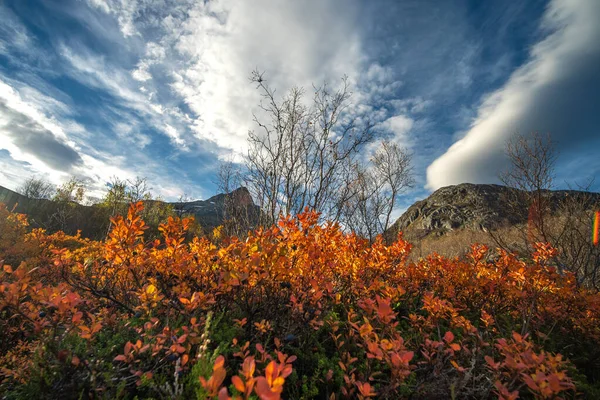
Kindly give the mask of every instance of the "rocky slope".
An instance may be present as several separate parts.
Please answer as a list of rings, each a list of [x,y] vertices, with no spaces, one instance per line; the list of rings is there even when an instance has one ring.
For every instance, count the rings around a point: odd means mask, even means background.
[[[394,236],[401,230],[408,237],[413,237],[442,236],[455,231],[464,230],[484,231],[501,227],[526,222],[527,218],[527,208],[518,214],[510,211],[516,208],[510,206],[523,197],[523,192],[499,185],[485,184],[461,184],[440,188],[425,199],[414,203],[393,225],[387,233]],[[562,200],[568,197],[573,198],[582,198],[586,196],[596,202],[600,202],[600,193],[592,193],[576,191],[563,191],[544,191],[544,195],[553,211],[558,211]]]
[[[223,193],[214,196],[206,200],[201,200],[179,203],[180,202],[170,203],[174,208],[176,212],[186,214],[193,214],[198,222],[204,227],[215,227],[222,224],[226,208],[226,203],[227,195]],[[247,188],[240,187],[229,194],[231,200],[231,204],[235,206],[238,212],[241,210],[249,216],[251,220],[257,220],[260,211],[259,207],[255,205]]]

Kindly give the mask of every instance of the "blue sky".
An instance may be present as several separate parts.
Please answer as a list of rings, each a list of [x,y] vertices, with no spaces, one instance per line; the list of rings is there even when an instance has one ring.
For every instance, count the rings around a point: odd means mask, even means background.
[[[58,184],[73,175],[86,179],[93,194],[100,194],[112,177],[146,176],[154,193],[171,200],[184,193],[195,198],[207,198],[216,192],[214,179],[219,161],[244,153],[248,129],[254,128],[252,117],[259,102],[259,94],[247,79],[254,68],[264,71],[269,82],[280,94],[295,86],[336,82],[346,74],[353,85],[353,110],[376,121],[378,130],[413,152],[417,186],[403,198],[399,210],[440,187],[463,182],[494,183],[505,164],[502,149],[507,138],[514,133],[549,132],[558,144],[557,186],[587,182],[600,172],[600,0],[405,0],[309,0],[305,1],[265,0],[0,0],[0,185],[15,189],[27,176],[38,175]],[[600,179],[591,188],[600,191]]]

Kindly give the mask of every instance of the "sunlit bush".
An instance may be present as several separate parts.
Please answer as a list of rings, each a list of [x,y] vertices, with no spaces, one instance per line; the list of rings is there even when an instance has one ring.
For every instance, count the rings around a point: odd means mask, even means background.
[[[40,230],[28,232],[24,218],[0,208],[0,259],[5,259],[0,278],[0,392],[8,398],[47,396],[57,398],[214,398],[225,399],[332,398],[540,398],[575,397],[578,391],[592,397],[598,394],[600,362],[600,295],[578,288],[573,275],[561,274],[545,264],[555,250],[540,243],[532,260],[526,262],[504,252],[490,261],[487,247],[474,245],[466,258],[451,260],[434,255],[413,264],[407,261],[411,246],[400,237],[391,245],[344,234],[337,225],[318,225],[318,215],[312,212],[281,219],[277,226],[252,232],[247,239],[220,238],[218,245],[205,238],[185,239],[192,220],[171,218],[159,228],[163,239],[145,242],[141,203],[132,204],[126,217],[114,217],[112,231],[104,243],[61,234],[48,235]]]

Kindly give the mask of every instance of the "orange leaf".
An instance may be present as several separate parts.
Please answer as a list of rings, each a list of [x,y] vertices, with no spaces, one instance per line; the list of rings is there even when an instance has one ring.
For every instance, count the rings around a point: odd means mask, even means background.
[[[466,369],[460,366],[459,366],[457,362],[453,360],[451,360],[451,365],[460,372],[465,372],[466,370]]]
[[[182,297],[180,297],[179,300],[182,304],[186,305],[191,304],[190,300],[186,298]]]
[[[535,391],[539,391],[539,387],[529,375],[525,374],[523,374],[523,380],[527,385],[529,388]]]
[[[446,343],[451,343],[454,339],[454,334],[452,332],[448,331],[444,336],[444,341],[448,342]]]
[[[273,391],[264,377],[258,377],[256,381],[255,391],[261,400],[280,400],[280,393]]]
[[[225,358],[221,355],[219,355],[215,361],[213,368],[213,371],[223,367],[225,363]]]
[[[239,392],[244,393],[245,389],[245,386],[242,380],[239,376],[236,375],[231,378],[233,386],[239,391]]]

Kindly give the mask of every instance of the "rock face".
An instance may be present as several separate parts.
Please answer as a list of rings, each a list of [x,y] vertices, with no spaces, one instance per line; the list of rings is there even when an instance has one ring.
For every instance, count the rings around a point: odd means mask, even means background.
[[[222,193],[214,196],[206,200],[201,200],[189,202],[177,203],[169,203],[174,207],[175,211],[188,214],[193,214],[198,222],[204,227],[211,228],[222,224],[225,215],[227,195]],[[232,203],[238,212],[242,211],[248,214],[251,220],[258,219],[260,209],[253,201],[248,189],[244,187],[240,187],[229,194]]]
[[[461,229],[478,230],[485,230],[521,223],[527,221],[527,210],[525,206],[522,213],[516,215],[510,211],[515,209],[509,205],[521,198],[524,192],[499,185],[484,184],[462,184],[440,188],[427,198],[413,204],[392,226],[386,234],[395,236],[400,231],[404,232],[407,236],[424,237],[431,235],[441,236],[453,231]],[[600,194],[574,191],[546,191],[543,196],[548,199],[552,209],[556,210],[560,200],[568,196],[581,196],[585,195],[594,197],[596,201],[600,200]]]

